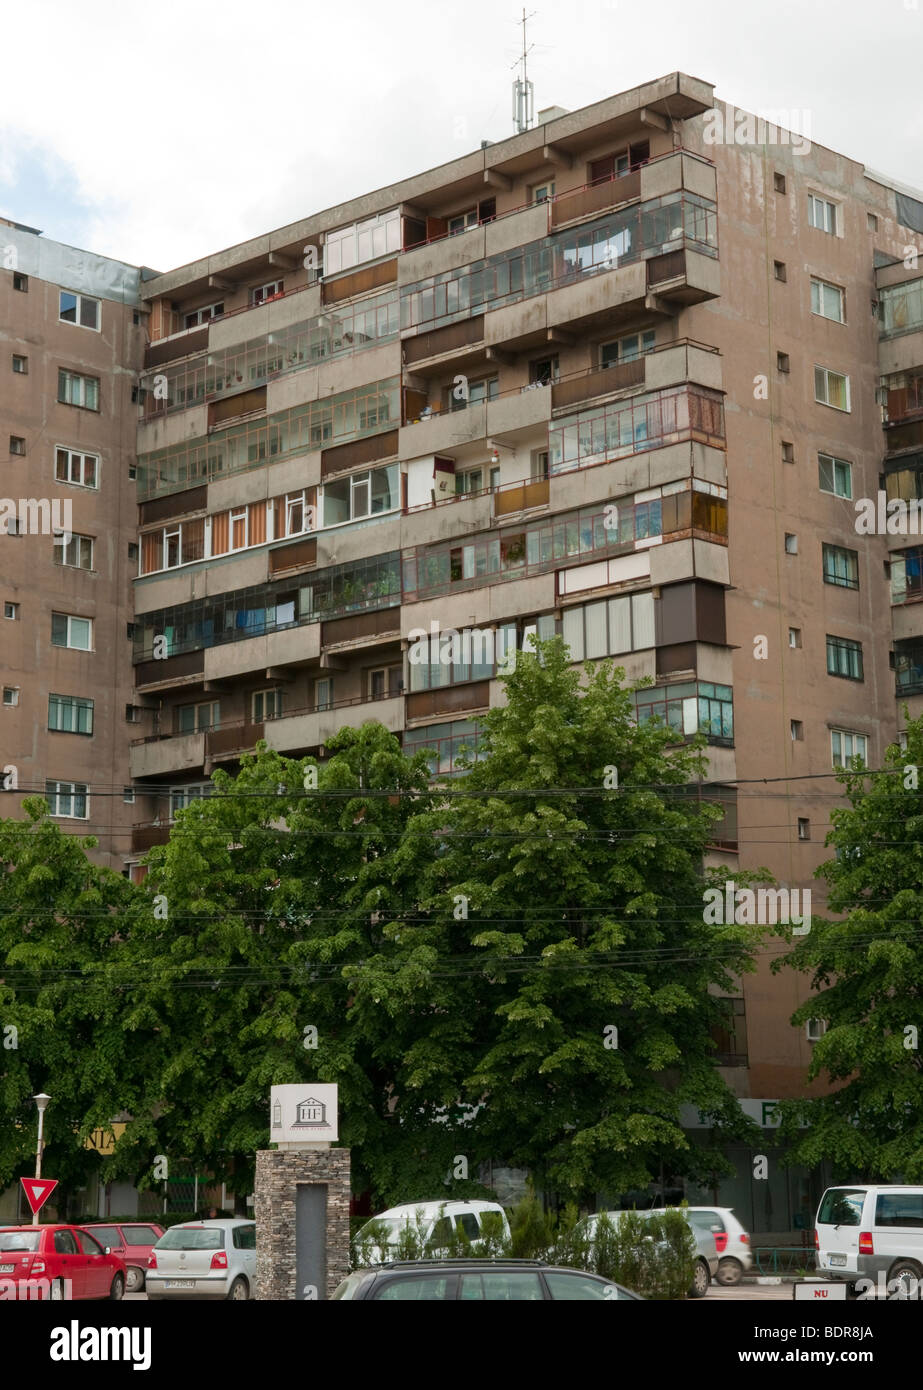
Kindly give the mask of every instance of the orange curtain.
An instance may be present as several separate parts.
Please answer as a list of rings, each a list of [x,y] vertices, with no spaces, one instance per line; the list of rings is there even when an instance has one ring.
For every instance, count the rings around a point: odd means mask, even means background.
[[[160,530],[142,535],[142,555],[141,574],[147,574],[160,570],[162,566],[163,544],[163,534]]]
[[[226,554],[229,549],[229,512],[226,511],[213,516],[211,530],[211,555],[216,556]]]
[[[250,546],[260,545],[266,541],[266,502],[257,502],[250,505],[249,528],[249,542]]]

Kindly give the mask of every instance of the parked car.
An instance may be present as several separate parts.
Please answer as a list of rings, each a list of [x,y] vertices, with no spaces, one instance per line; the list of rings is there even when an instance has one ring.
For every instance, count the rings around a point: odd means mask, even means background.
[[[857,1279],[864,1277],[877,1281],[880,1276],[888,1285],[893,1281],[905,1296],[916,1296],[923,1281],[923,1186],[901,1185],[869,1185],[857,1183],[828,1188],[822,1196],[816,1217],[815,1240],[817,1273],[821,1277],[854,1285]]]
[[[504,1209],[498,1203],[476,1199],[468,1201],[430,1201],[400,1205],[386,1210],[362,1227],[354,1239],[361,1252],[365,1240],[374,1235],[376,1227],[385,1226],[385,1239],[380,1244],[377,1239],[363,1254],[370,1264],[380,1263],[396,1250],[402,1231],[407,1228],[420,1231],[426,1252],[433,1252],[446,1247],[456,1234],[463,1233],[475,1249],[482,1236],[483,1217],[490,1212],[499,1218],[503,1236],[508,1238],[510,1234],[508,1222]]]
[[[256,1268],[255,1225],[253,1221],[240,1218],[193,1221],[173,1226],[160,1237],[149,1255],[146,1282],[148,1298],[154,1301],[173,1298],[229,1299],[240,1302],[249,1299],[254,1285]]]
[[[332,1293],[331,1298],[341,1300],[447,1301],[643,1301],[640,1296],[611,1281],[592,1273],[531,1260],[448,1259],[398,1262],[354,1271]]]
[[[692,1283],[687,1293],[688,1298],[700,1298],[706,1296],[711,1280],[718,1273],[719,1259],[715,1238],[710,1232],[697,1227],[689,1222],[695,1242],[695,1260]],[[615,1227],[628,1213],[621,1211],[610,1211],[605,1213],[596,1213],[587,1217],[578,1225],[577,1230],[584,1230],[589,1236],[591,1244],[594,1238],[595,1229],[602,1215],[606,1215]],[[655,1214],[649,1210],[643,1210],[631,1214],[646,1219]]]
[[[123,1260],[84,1229],[63,1223],[0,1227],[0,1284],[5,1296],[20,1299],[50,1300],[121,1299],[126,1288],[126,1269]]]
[[[732,1286],[739,1283],[744,1273],[754,1265],[749,1235],[731,1209],[715,1207],[689,1207],[678,1209],[685,1212],[693,1228],[713,1234],[719,1259],[716,1282],[724,1286]]]
[[[92,1222],[84,1224],[82,1228],[92,1233],[103,1246],[109,1246],[114,1254],[118,1255],[126,1264],[126,1293],[140,1293],[145,1287],[145,1274],[151,1249],[164,1233],[164,1228],[157,1223],[133,1222]]]

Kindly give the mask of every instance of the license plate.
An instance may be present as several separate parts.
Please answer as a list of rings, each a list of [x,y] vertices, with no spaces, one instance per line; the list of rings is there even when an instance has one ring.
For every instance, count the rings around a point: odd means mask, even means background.
[[[15,1264],[0,1264],[0,1274],[11,1274],[15,1272]]]
[[[188,1288],[195,1288],[195,1280],[165,1280],[164,1287],[169,1289]]]
[[[829,1264],[831,1267],[838,1266],[845,1266],[847,1262],[845,1254],[833,1254],[829,1256]]]

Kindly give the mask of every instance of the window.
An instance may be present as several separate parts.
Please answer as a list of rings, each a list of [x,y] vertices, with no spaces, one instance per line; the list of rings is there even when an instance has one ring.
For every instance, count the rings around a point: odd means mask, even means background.
[[[791,464],[795,463],[794,450],[793,442],[783,441],[781,445],[781,452],[782,462]]]
[[[780,172],[774,172],[773,178],[774,184],[774,191],[781,194],[786,194],[786,180],[785,175]]]
[[[555,196],[555,181],[550,181],[533,187],[532,192],[532,201],[535,205],[549,200]]]
[[[774,268],[774,275],[776,280],[780,282],[787,282],[787,274],[786,263],[777,260],[773,262]]]
[[[869,231],[878,231],[878,219],[877,215],[868,212],[867,217],[867,226]]]
[[[139,554],[139,546],[135,543],[129,543],[127,547],[127,554],[129,561],[137,562]]]
[[[20,688],[16,687],[5,687],[3,689],[3,705],[6,707],[17,707],[19,704]]]
[[[605,369],[620,363],[631,361],[653,350],[656,339],[655,330],[646,330],[641,333],[629,335],[618,340],[600,345],[600,367]]]
[[[13,278],[13,287],[14,291],[23,292],[28,292],[29,284],[29,279],[27,275],[20,273],[14,273]]]
[[[448,219],[448,233],[450,236],[459,234],[472,227],[478,225],[478,213],[476,208],[453,216]]]
[[[98,487],[99,467],[99,459],[97,455],[73,451],[59,446],[56,450],[55,473],[56,480],[72,485],[94,489]]]
[[[819,488],[823,492],[849,500],[852,498],[852,489],[851,474],[852,466],[849,462],[821,453],[818,457]]]
[[[590,162],[588,170],[588,182],[592,185],[603,183],[638,168],[650,159],[650,148],[648,140],[629,146],[628,150],[602,157]]]
[[[807,1040],[811,1042],[816,1042],[821,1038],[826,1030],[826,1021],[818,1018],[811,1018],[806,1021],[805,1031]]]
[[[811,836],[810,831],[810,822],[809,818],[797,818],[797,836],[799,841],[805,841],[810,840]]]
[[[123,804],[135,804],[136,798],[135,789],[131,786],[123,787]]]
[[[401,214],[397,207],[368,219],[328,233],[325,238],[323,260],[324,274],[329,276],[401,249]]]
[[[474,381],[469,381],[467,391],[467,397],[458,398],[453,387],[445,387],[445,392],[447,408],[452,411],[464,410],[469,406],[479,405],[488,400],[495,400],[499,394],[499,378],[495,376]]]
[[[15,455],[24,456],[26,452],[26,439],[12,434],[9,438],[9,451],[11,455]]]
[[[533,480],[541,480],[549,478],[549,454],[547,450],[536,450],[532,452],[530,460],[530,475]]]
[[[559,359],[557,354],[534,360],[529,363],[529,385],[548,385],[558,380],[559,370]]]
[[[788,631],[789,641],[789,647],[792,649],[798,649],[802,647],[802,633],[801,629],[793,627],[789,627]]]
[[[837,205],[814,194],[808,194],[808,221],[809,225],[836,236],[838,230],[837,221]]]
[[[48,727],[51,731],[89,735],[93,734],[93,722],[94,702],[90,699],[49,694]]]
[[[499,466],[489,468],[489,486],[492,491],[500,487],[500,477],[501,471]]]
[[[832,765],[836,768],[851,767],[853,758],[858,757],[867,765],[868,739],[866,735],[841,729],[831,729],[831,743]]]
[[[250,296],[251,305],[257,305],[284,293],[284,281],[279,279],[251,289]]]
[[[4,618],[10,620],[18,620],[20,605],[16,602],[4,601]]]
[[[58,373],[58,401],[64,403],[96,411],[99,411],[99,379],[60,369]]]
[[[481,1274],[463,1274],[460,1279],[459,1298],[463,1300],[518,1301],[543,1301],[543,1294],[538,1273],[492,1271]]]
[[[314,684],[315,702],[315,710],[322,711],[331,708],[333,703],[333,679],[329,677],[316,680]]]
[[[220,719],[220,702],[205,702],[178,707],[177,712],[177,731],[181,734],[201,732],[219,725]]]
[[[303,489],[299,492],[286,494],[284,501],[283,535],[293,536],[314,530],[315,521],[314,512],[314,490]]]
[[[277,718],[282,715],[283,699],[283,691],[280,687],[254,692],[252,698],[252,720],[257,723]]]
[[[780,373],[790,373],[790,358],[789,354],[782,352],[777,352],[777,368]]]
[[[83,295],[61,290],[59,297],[59,320],[75,324],[98,331],[100,326],[100,300]]]
[[[785,533],[784,540],[785,553],[795,556],[798,552],[798,540],[797,535],[790,533]]]
[[[54,541],[54,563],[63,566],[92,570],[94,543],[92,538],[86,536],[57,534]]]
[[[28,358],[25,356],[13,354],[12,359],[12,369],[15,374],[28,374]]]
[[[398,506],[399,490],[399,466],[395,464],[326,482],[323,489],[323,514],[324,526],[331,526],[394,510]]]
[[[845,322],[845,297],[844,292],[840,287],[812,277],[811,282],[811,310],[813,314],[841,323]]]
[[[858,564],[858,552],[849,549],[824,543],[822,547],[823,567],[823,579],[825,583],[853,589],[859,589]]]
[[[379,1292],[375,1295],[379,1299],[390,1301],[442,1301],[447,1297],[448,1275],[437,1276],[430,1273],[416,1277],[402,1277],[389,1280],[382,1286],[378,1284]]]
[[[804,737],[804,730],[803,721],[794,719],[790,720],[790,732],[792,741],[803,741]]]
[[[900,1193],[881,1193],[876,1200],[876,1208],[875,1225],[881,1227],[901,1227],[918,1231],[923,1228],[923,1196],[918,1192],[902,1192]]]
[[[141,707],[130,704],[126,704],[124,714],[126,722],[136,723],[140,721]]]
[[[464,495],[479,492],[483,485],[483,472],[480,468],[460,472],[455,474],[456,495]]]
[[[256,1241],[255,1237],[256,1227],[254,1223],[249,1225],[233,1227],[231,1231],[233,1248],[256,1251]]]
[[[815,366],[814,372],[815,382],[815,398],[818,402],[846,412],[850,411],[850,398],[849,377],[823,367]]]
[[[50,780],[45,783],[45,793],[51,816],[64,818],[87,819],[89,803],[88,786],[84,784]]]
[[[827,673],[834,676],[860,681],[864,680],[862,646],[859,641],[826,635]]]
[[[224,302],[218,302],[187,313],[184,318],[184,327],[188,329],[207,323],[211,320],[224,314]]]
[[[398,665],[375,669],[369,672],[369,697],[374,700],[395,697],[403,691],[403,667]]]
[[[572,662],[580,662],[636,650],[643,650],[654,646],[654,601],[651,591],[564,609],[562,634]]]
[[[196,784],[192,783],[170,788],[170,819],[174,820],[178,812],[200,799],[208,797],[212,794],[213,786],[211,782]],[[221,1233],[216,1231],[215,1235],[220,1239]],[[185,1248],[181,1245],[176,1248]],[[207,1232],[208,1236],[213,1233]],[[186,1245],[187,1249],[192,1247]]]
[[[62,647],[88,651],[92,649],[92,620],[60,613],[52,613],[52,645]]]
[[[0,527],[0,534],[5,534],[10,537],[15,537],[26,533],[27,529],[27,523],[21,519],[14,516],[8,519],[5,523],[5,530]]]

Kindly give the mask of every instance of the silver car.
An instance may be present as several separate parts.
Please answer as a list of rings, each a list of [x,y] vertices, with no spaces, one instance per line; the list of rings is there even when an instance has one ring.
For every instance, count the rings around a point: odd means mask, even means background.
[[[161,1236],[151,1251],[146,1276],[147,1295],[150,1300],[203,1298],[242,1301],[252,1297],[256,1271],[255,1222],[244,1219],[210,1219],[174,1225]]]

